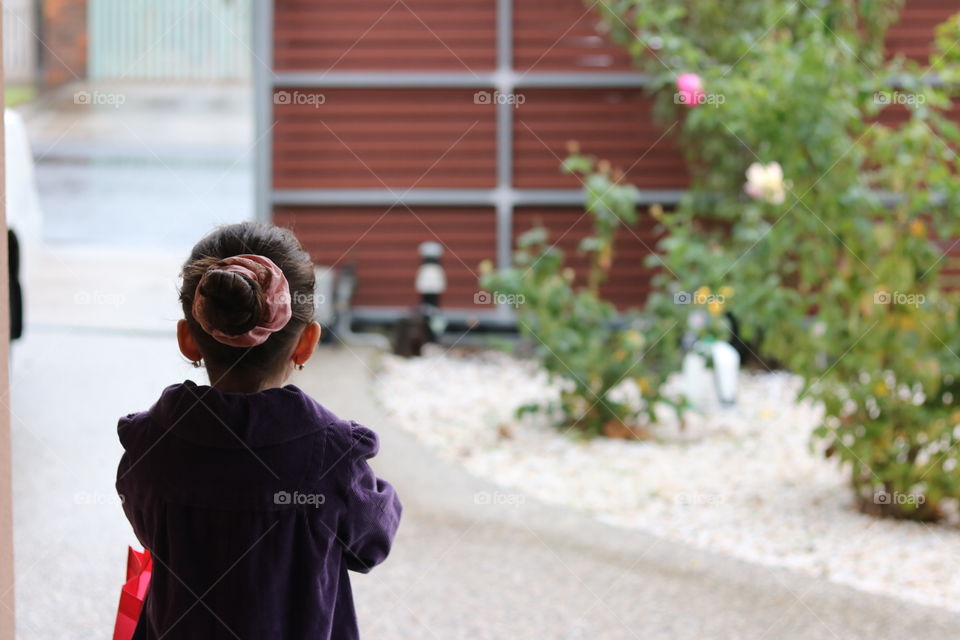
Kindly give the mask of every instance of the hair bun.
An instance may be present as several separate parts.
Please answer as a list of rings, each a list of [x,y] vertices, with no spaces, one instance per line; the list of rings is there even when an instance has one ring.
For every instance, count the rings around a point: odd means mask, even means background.
[[[205,332],[221,343],[239,347],[256,346],[264,342],[274,333],[281,330],[292,317],[291,296],[288,282],[281,269],[268,257],[252,254],[241,254],[216,261],[209,265],[197,284],[190,313]]]
[[[198,286],[198,293],[206,299],[204,307],[204,324],[227,335],[237,335],[245,333],[255,327],[263,316],[265,303],[263,289],[257,281],[243,274],[213,266],[203,276]]]

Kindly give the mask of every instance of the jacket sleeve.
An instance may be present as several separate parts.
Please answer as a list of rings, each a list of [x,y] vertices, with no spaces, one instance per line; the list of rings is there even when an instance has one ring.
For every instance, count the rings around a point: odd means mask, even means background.
[[[140,461],[131,450],[131,445],[135,438],[134,430],[139,426],[136,413],[120,419],[118,426],[118,434],[125,451],[121,458],[117,472],[116,488],[125,514],[133,529],[135,535],[145,549],[150,549],[153,544],[149,533],[151,529],[148,519],[148,512],[145,507],[143,498],[138,490],[138,484],[136,480],[136,465]]]
[[[352,440],[343,456],[343,486],[346,512],[342,520],[338,534],[344,547],[344,558],[348,569],[363,573],[368,572],[388,556],[401,517],[402,507],[394,489],[390,484],[376,476],[367,461],[378,453],[379,445],[378,439],[374,431],[351,421],[351,432]]]

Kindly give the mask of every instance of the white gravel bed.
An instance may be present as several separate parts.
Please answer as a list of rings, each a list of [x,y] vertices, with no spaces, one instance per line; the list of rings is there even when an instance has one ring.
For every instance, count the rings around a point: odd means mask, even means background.
[[[526,496],[587,511],[599,519],[618,526],[636,528],[757,563],[787,567],[866,590],[960,611],[960,530],[952,526],[877,519],[856,512],[844,473],[811,445],[810,432],[818,422],[819,408],[808,402],[796,403],[799,380],[783,372],[742,375],[738,405],[731,408],[709,407],[702,415],[689,415],[684,430],[669,420],[655,430],[659,441],[630,441],[599,438],[587,442],[561,433],[541,417],[514,418],[515,408],[532,400],[553,397],[557,392],[537,366],[494,351],[462,357],[433,349],[423,357],[406,360],[388,355],[376,383],[377,396],[396,423],[439,451],[442,456],[460,461],[470,472],[506,487],[498,499],[520,502]]]

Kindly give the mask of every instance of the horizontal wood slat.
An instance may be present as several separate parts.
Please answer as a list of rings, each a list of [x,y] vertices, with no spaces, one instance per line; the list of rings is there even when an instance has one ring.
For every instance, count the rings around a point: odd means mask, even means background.
[[[926,61],[931,53],[931,47],[935,34],[935,27],[960,10],[960,3],[947,0],[907,0],[898,22],[889,29],[886,40],[886,44],[889,55],[902,55],[915,60]]]
[[[437,70],[491,71],[496,65],[496,0],[403,0],[367,0],[350,4],[331,0],[276,0],[274,12],[274,47],[276,71]],[[625,71],[634,68],[624,48],[610,42],[593,6],[581,0],[539,0],[535,2],[514,2],[514,67],[520,71],[593,70]],[[939,0],[909,0],[898,22],[890,28],[886,43],[891,55],[902,54],[916,60],[928,57],[935,27],[960,9],[956,4]]]
[[[656,224],[645,207],[639,213],[639,223],[634,227],[623,226],[619,229],[614,249],[614,261],[609,280],[601,287],[601,294],[622,309],[642,305],[650,291],[650,280],[656,269],[646,266],[646,260],[655,250],[659,238],[655,230]],[[514,212],[513,229],[515,237],[539,225],[545,225],[551,232],[550,241],[565,254],[566,264],[575,270],[577,283],[582,284],[586,281],[587,267],[587,256],[577,254],[578,243],[586,236],[592,234],[592,219],[579,208],[561,208],[521,207]]]
[[[314,90],[282,89],[289,97],[274,105],[273,156],[273,186],[282,189],[337,188],[489,188],[495,186],[495,106],[488,104],[476,104],[474,92],[467,90]],[[307,103],[297,95],[323,97]]]
[[[442,263],[446,271],[448,286],[442,300],[443,306],[454,308],[472,307],[477,289],[478,266],[483,260],[495,258],[495,213],[493,209],[441,208],[420,207],[412,210],[399,206],[393,208],[385,207],[334,208],[320,207],[277,207],[274,212],[274,223],[293,229],[316,264],[336,266],[356,264],[359,282],[355,303],[360,306],[387,306],[410,307],[419,301],[413,283],[419,263],[417,249],[420,243],[427,241],[441,242],[445,247]]]
[[[634,69],[629,55],[622,46],[611,43],[602,30],[596,4],[577,0],[551,0],[523,1],[514,1],[514,67],[521,72],[559,71],[629,71]]]
[[[521,188],[576,188],[580,186],[577,178],[560,173],[560,164],[567,154],[567,142],[577,140],[585,152],[608,160],[615,166],[627,172],[628,180],[642,188],[676,189],[686,187],[688,183],[682,156],[671,135],[664,133],[664,128],[653,120],[651,99],[641,90],[524,90],[525,101],[517,108],[514,120],[514,185]]]
[[[281,71],[422,70],[491,71],[495,65],[496,17],[496,0],[367,0],[352,2],[328,0],[276,0],[274,14],[274,69]]]

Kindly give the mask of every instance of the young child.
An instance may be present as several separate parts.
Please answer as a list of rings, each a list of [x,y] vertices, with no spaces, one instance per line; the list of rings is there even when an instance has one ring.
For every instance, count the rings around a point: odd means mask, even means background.
[[[187,381],[167,387],[151,409],[119,419],[118,435],[125,450],[118,469],[117,489],[138,540],[152,553],[155,568],[134,639],[348,640],[359,637],[347,570],[366,572],[386,558],[401,516],[401,505],[391,485],[376,477],[366,462],[379,450],[376,433],[353,421],[340,419],[286,379],[313,355],[321,329],[313,319],[314,269],[292,232],[268,225],[246,223],[221,227],[199,241],[183,268],[180,296],[184,315],[177,328],[180,351],[197,366],[206,365],[211,387]]]

